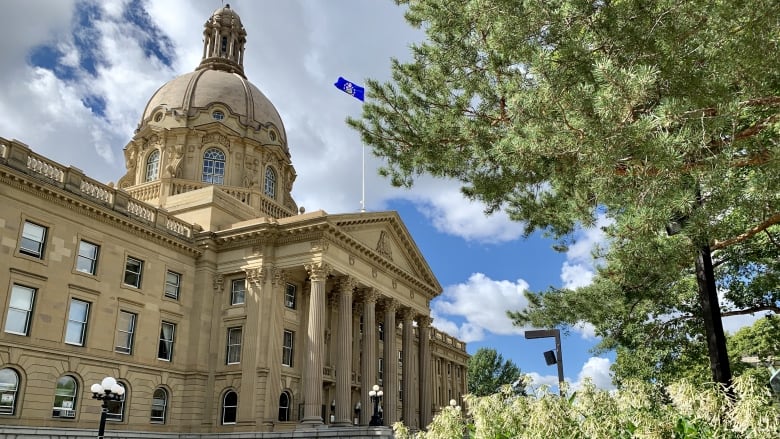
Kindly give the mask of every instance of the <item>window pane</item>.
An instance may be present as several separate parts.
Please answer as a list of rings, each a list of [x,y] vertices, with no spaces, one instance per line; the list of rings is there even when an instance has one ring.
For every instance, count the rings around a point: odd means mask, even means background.
[[[120,311],[117,324],[116,340],[115,345],[115,351],[123,353],[131,353],[132,347],[133,335],[136,315],[125,311]]]
[[[296,303],[296,297],[297,287],[293,284],[287,284],[285,292],[285,306],[291,309],[295,309]]]
[[[150,181],[158,179],[159,170],[159,166],[160,156],[159,150],[154,150],[149,156],[147,160],[146,172],[146,176],[145,181]]]
[[[25,287],[18,285],[13,285],[9,302],[9,307],[6,320],[5,331],[11,333],[22,335],[28,335],[30,318],[34,300],[35,290],[30,288]]]
[[[245,279],[239,279],[232,282],[231,295],[231,304],[236,305],[245,304]]]
[[[79,251],[77,259],[77,271],[84,272],[90,274],[95,274],[99,247],[96,245],[85,241],[81,241],[79,247]]]
[[[40,258],[42,257],[44,242],[45,242],[46,228],[30,222],[24,222],[23,231],[20,246],[20,252],[23,253]]]
[[[161,359],[170,361],[172,359],[173,341],[175,325],[167,322],[163,322],[161,326],[161,330],[159,343],[158,348],[158,358]]]
[[[235,364],[240,362],[241,344],[241,340],[242,332],[241,328],[231,328],[228,330],[227,353],[227,364]]]
[[[143,261],[130,257],[128,257],[126,261],[126,266],[124,279],[124,283],[128,285],[133,286],[137,288],[140,287],[141,273],[142,271]]]
[[[123,417],[125,402],[127,395],[127,391],[121,395],[120,400],[112,400],[107,402],[108,410],[106,416],[106,420],[117,421],[122,421]],[[119,382],[117,384],[126,389],[126,387],[123,383]]]
[[[234,391],[230,391],[225,394],[223,401],[223,407],[222,424],[232,424],[236,422],[237,400],[237,395]]]
[[[75,417],[76,400],[77,390],[77,383],[72,377],[66,376],[62,376],[57,382],[55,390],[55,395],[52,415],[55,417],[71,418]]]
[[[14,415],[16,396],[19,381],[18,376],[15,371],[9,368],[0,369],[0,415]]]
[[[166,276],[165,292],[165,296],[175,299],[178,299],[179,294],[180,282],[180,275],[177,273],[171,271],[167,271]]]
[[[167,392],[163,389],[158,388],[155,391],[152,399],[151,414],[150,421],[157,423],[165,423],[165,416],[167,401]]]

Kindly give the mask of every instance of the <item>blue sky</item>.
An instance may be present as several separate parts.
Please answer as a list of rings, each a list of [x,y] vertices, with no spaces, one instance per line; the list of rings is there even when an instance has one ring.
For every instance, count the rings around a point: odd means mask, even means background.
[[[124,172],[122,149],[131,138],[149,96],[166,81],[195,69],[202,55],[202,24],[222,2],[216,0],[106,1],[31,0],[6,8],[0,22],[8,38],[0,39],[0,115],[0,136],[20,140],[36,151],[66,165],[78,167],[92,177],[105,182],[116,181]],[[359,84],[367,78],[389,79],[390,58],[409,59],[408,45],[424,36],[404,23],[402,10],[389,0],[342,0],[335,2],[320,0],[261,1],[233,0],[230,5],[240,15],[248,33],[245,62],[246,75],[274,103],[284,121],[293,162],[298,174],[292,195],[308,211],[322,209],[329,213],[358,212],[361,205],[361,144],[358,134],[345,126],[344,118],[360,116],[361,103],[332,86],[340,75]],[[525,307],[524,290],[540,291],[552,286],[586,286],[592,275],[591,247],[602,239],[598,229],[582,230],[567,254],[552,251],[552,242],[536,234],[523,240],[521,224],[510,222],[501,212],[485,218],[482,206],[463,199],[457,182],[420,178],[411,190],[395,189],[375,172],[381,161],[368,153],[366,159],[366,210],[398,210],[445,291],[432,302],[434,325],[468,342],[469,352],[492,346],[541,383],[557,382],[555,366],[546,366],[541,352],[555,348],[552,339],[524,340],[521,328],[512,327],[504,311]],[[589,375],[601,387],[610,387],[608,368],[614,357],[589,353],[596,341],[588,324],[572,330],[562,341],[566,379],[575,383]],[[724,322],[728,331],[750,322],[750,316]]]

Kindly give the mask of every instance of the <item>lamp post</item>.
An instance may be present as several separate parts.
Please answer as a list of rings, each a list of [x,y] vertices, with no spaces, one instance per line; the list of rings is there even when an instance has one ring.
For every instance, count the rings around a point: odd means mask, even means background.
[[[373,405],[373,414],[370,421],[369,426],[381,426],[383,423],[383,421],[379,411],[379,406],[383,393],[379,386],[375,384],[369,394],[371,400]]]
[[[98,435],[98,439],[103,439],[108,410],[108,401],[120,401],[125,392],[124,387],[118,384],[115,378],[111,377],[105,377],[102,382],[93,384],[90,389],[93,394],[91,398],[102,401],[102,406]]]
[[[554,338],[556,347],[557,359],[555,353],[552,351],[548,351],[544,353],[546,361],[548,365],[557,364],[557,368],[559,385],[559,394],[563,397],[563,386],[564,380],[563,367],[562,352],[560,336],[560,329],[548,329],[546,330],[533,330],[525,331],[525,339],[550,338]]]

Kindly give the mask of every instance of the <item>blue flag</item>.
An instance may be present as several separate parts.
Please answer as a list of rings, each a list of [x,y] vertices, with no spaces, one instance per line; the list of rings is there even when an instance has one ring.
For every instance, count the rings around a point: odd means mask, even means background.
[[[334,85],[346,93],[353,96],[361,101],[364,101],[364,88],[344,79],[343,77],[339,77],[337,81]]]

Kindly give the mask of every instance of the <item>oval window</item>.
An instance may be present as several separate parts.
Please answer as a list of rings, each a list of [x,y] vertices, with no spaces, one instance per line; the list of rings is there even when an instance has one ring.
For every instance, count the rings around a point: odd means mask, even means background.
[[[161,112],[157,112],[154,117],[154,121],[156,122],[160,122],[161,121],[163,117],[163,113]]]
[[[212,114],[213,119],[217,120],[221,120],[220,121],[224,119],[224,113],[221,111],[214,111]]]
[[[275,142],[277,137],[275,131],[271,130],[269,133],[270,140]]]

